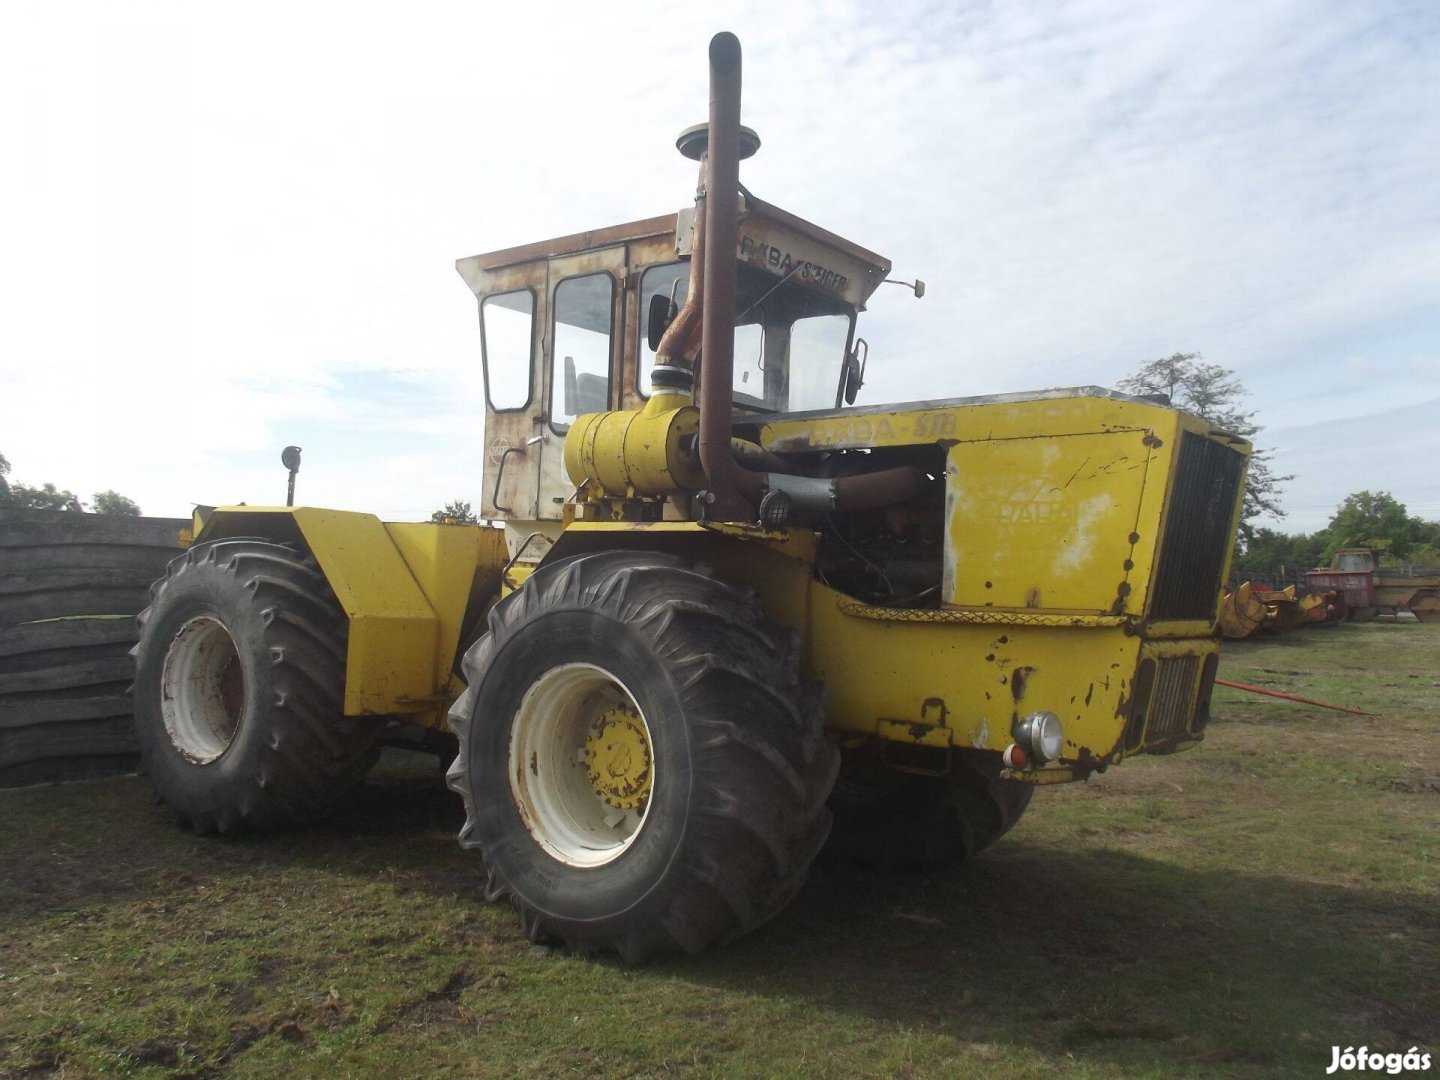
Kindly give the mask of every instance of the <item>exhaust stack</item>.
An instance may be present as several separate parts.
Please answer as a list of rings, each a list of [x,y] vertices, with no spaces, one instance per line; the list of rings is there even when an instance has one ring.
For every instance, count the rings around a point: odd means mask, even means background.
[[[792,510],[809,515],[886,506],[913,497],[926,478],[922,470],[908,466],[830,480],[752,471],[736,461],[732,448],[734,325],[739,182],[737,165],[742,155],[740,113],[743,56],[737,36],[721,31],[709,43],[710,87],[708,142],[702,167],[703,195],[698,201],[695,249],[692,255],[691,288],[685,309],[663,337],[656,362],[693,371],[693,353],[686,357],[685,347],[695,329],[691,302],[700,295],[700,411],[699,454],[708,489],[703,495],[704,516],[715,521],[755,522],[761,518],[761,500],[769,491],[781,494],[773,511],[766,507],[766,525],[784,526]],[[750,131],[744,156],[749,156],[759,142]]]
[[[704,222],[703,281],[699,452],[708,483],[705,517],[722,521],[756,521],[764,484],[763,476],[737,464],[731,452],[736,256],[739,181],[738,176],[742,58],[739,40],[733,33],[720,32],[709,43],[710,93]]]

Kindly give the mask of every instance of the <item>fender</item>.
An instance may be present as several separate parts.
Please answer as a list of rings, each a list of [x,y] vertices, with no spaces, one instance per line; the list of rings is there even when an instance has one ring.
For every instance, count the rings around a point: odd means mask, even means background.
[[[464,630],[477,622],[498,588],[499,571],[505,561],[503,531],[480,526],[419,523],[385,523],[374,515],[309,507],[262,507],[240,506],[197,511],[196,543],[243,536],[298,543],[312,554],[349,620],[344,715],[404,715],[408,722],[443,729],[445,709],[464,688],[451,670]]]

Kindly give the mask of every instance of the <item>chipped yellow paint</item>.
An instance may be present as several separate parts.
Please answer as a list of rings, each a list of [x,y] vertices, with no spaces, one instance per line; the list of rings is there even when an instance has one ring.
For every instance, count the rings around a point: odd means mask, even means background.
[[[537,568],[535,564],[523,563],[517,563],[508,567],[504,572],[502,579],[500,593],[502,597],[506,596],[520,588]]]
[[[716,528],[681,522],[578,524],[561,537],[550,557],[562,558],[593,550],[664,550],[711,566],[721,578],[754,587],[768,615],[801,634],[805,674],[825,686],[828,732],[834,738],[869,736],[915,745],[967,747],[998,751],[1010,745],[1013,723],[1019,715],[1045,708],[1061,717],[1066,740],[1060,763],[1024,775],[1032,782],[1057,782],[1088,774],[1096,765],[1121,760],[1131,686],[1142,656],[1203,656],[1217,647],[1206,623],[1192,637],[1148,640],[1146,625],[1140,617],[984,609],[894,610],[867,606],[815,580],[810,563],[794,555],[793,546],[815,542],[805,529],[766,531],[744,527]]]
[[[947,534],[942,593],[944,603],[967,607],[1100,614],[1136,613],[1131,582],[1140,535],[1137,519],[1155,441],[1149,432],[1133,430],[1049,438],[965,442],[950,446],[946,470]],[[1153,524],[1146,529],[1153,549]]]
[[[892,741],[944,749],[953,745],[954,733],[951,729],[917,722],[908,722],[882,719],[877,722],[875,733],[882,738]]]
[[[1116,431],[1153,431],[1172,428],[1179,423],[1192,430],[1208,433],[1210,425],[1160,405],[1119,397],[1058,392],[1055,396],[1029,394],[954,402],[920,403],[888,409],[846,410],[831,415],[772,420],[760,426],[761,444],[777,453],[824,449],[843,449],[1017,439],[1047,440],[1058,437]]]
[[[875,620],[845,613],[846,597],[818,582],[810,582],[809,622],[805,652],[809,674],[825,683],[829,702],[828,727],[838,730],[891,737],[899,731],[881,722],[929,723],[949,729],[954,745],[1001,751],[1010,744],[1012,724],[1018,715],[1046,708],[1061,717],[1067,743],[1062,757],[1104,759],[1117,749],[1125,725],[1121,707],[1138,664],[1141,641],[1121,627],[1024,626],[895,621],[878,628]]]

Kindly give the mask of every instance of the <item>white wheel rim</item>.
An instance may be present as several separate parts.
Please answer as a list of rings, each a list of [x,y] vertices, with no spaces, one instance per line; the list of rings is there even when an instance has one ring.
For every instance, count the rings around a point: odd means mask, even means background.
[[[646,743],[653,748],[648,725],[633,696],[613,674],[589,663],[568,663],[547,670],[527,690],[511,723],[508,766],[512,795],[528,832],[550,855],[569,866],[586,868],[602,866],[618,858],[635,842],[644,825],[652,799],[647,796],[639,807],[622,809],[606,801],[596,789],[586,764],[586,744],[597,721],[609,710],[620,709],[637,717]],[[649,793],[654,791],[654,764],[651,750]]]
[[[172,640],[162,669],[161,708],[165,729],[173,745],[185,758],[198,764],[206,764],[221,756],[233,741],[244,706],[239,654],[233,639],[223,624],[213,616],[203,615],[188,620]]]

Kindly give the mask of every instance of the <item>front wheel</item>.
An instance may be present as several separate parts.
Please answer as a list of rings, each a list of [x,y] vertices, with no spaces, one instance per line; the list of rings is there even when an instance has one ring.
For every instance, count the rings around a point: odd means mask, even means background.
[[[467,689],[450,713],[460,750],[448,776],[468,811],[460,843],[483,856],[488,898],[512,900],[531,939],[558,938],[579,951],[613,950],[632,963],[664,950],[693,952],[750,930],[778,911],[800,886],[831,825],[825,803],[839,763],[836,751],[822,736],[819,698],[799,681],[797,636],[766,620],[754,597],[665,555],[614,552],[581,556],[541,568],[521,588],[493,608],[487,633],[463,659]]]

